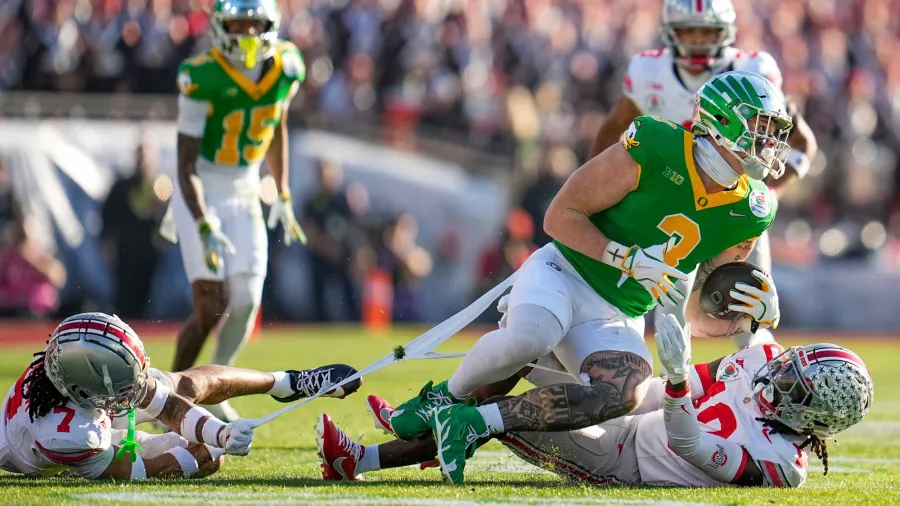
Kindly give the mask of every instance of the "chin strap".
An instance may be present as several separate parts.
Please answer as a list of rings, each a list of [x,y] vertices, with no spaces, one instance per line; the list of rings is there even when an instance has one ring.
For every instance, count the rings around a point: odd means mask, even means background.
[[[727,160],[723,157],[707,137],[694,137],[695,155],[699,167],[718,184],[726,188],[732,188],[740,179],[740,175],[735,172],[731,167]]]

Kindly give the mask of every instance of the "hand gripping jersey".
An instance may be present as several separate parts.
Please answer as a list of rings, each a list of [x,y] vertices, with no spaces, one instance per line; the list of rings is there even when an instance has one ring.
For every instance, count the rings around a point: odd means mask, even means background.
[[[27,405],[22,396],[22,384],[26,376],[31,373],[30,367],[11,388],[3,403],[0,430],[0,470],[31,475],[51,475],[67,470],[86,478],[95,478],[100,476],[110,463],[113,457],[111,445],[110,420],[102,410],[87,410],[71,403],[55,408],[47,415],[31,421]]]
[[[805,481],[808,470],[808,453],[798,447],[803,438],[771,433],[757,418],[762,417],[762,412],[752,397],[752,380],[759,369],[775,356],[783,352],[781,346],[773,343],[746,348],[722,360],[714,378],[701,374],[706,394],[693,401],[697,419],[704,432],[723,438],[744,448],[743,454],[728,454],[722,446],[709,460],[709,465],[731,469],[735,478],[743,471],[748,455],[761,471],[766,485],[778,487],[798,487]],[[669,448],[663,410],[659,410],[642,417],[637,430],[636,449],[641,482],[651,484],[673,484],[699,486],[723,485],[698,468],[684,460]]]
[[[267,151],[285,107],[305,78],[306,69],[300,52],[292,43],[283,41],[278,44],[273,57],[263,63],[262,74],[256,83],[231,64],[214,48],[182,62],[179,68],[178,84],[181,94],[195,101],[207,102],[209,107],[205,129],[203,133],[199,167],[211,165],[223,169],[237,169],[250,172],[259,167]]]
[[[763,183],[742,176],[734,189],[708,194],[700,178],[694,159],[692,133],[679,126],[662,118],[642,116],[634,120],[625,135],[624,146],[640,168],[636,187],[618,204],[589,218],[594,226],[612,240],[628,246],[635,245],[645,248],[666,243],[674,238],[675,242],[663,258],[666,263],[685,273],[691,273],[697,265],[744,241],[758,237],[773,221],[776,210],[775,200]],[[656,305],[649,293],[635,279],[629,278],[621,287],[617,287],[622,271],[593,259],[556,242],[561,253],[596,292],[630,317],[639,317]]]
[[[642,114],[660,116],[690,129],[697,88],[687,86],[678,75],[673,57],[669,49],[645,51],[632,57],[624,81],[623,92],[638,108]],[[745,52],[728,46],[724,51],[723,57],[724,64],[705,76],[699,83],[700,85],[713,75],[732,70],[741,70],[763,75],[780,89],[782,84],[781,73],[774,59],[769,53],[761,51]]]

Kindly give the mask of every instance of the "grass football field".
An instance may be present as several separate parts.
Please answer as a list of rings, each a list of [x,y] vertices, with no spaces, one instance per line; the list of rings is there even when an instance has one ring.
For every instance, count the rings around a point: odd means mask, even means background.
[[[453,370],[459,359],[414,361],[391,366],[366,378],[362,391],[344,400],[318,399],[258,429],[250,457],[228,457],[221,472],[203,480],[172,480],[131,483],[92,482],[71,478],[32,479],[0,472],[0,504],[213,504],[284,505],[307,504],[354,505],[396,504],[409,505],[532,504],[755,504],[900,504],[900,340],[827,339],[855,350],[867,362],[876,384],[875,405],[864,423],[839,437],[840,445],[829,442],[830,473],[823,478],[821,464],[811,455],[810,476],[801,494],[794,490],[720,488],[708,489],[574,485],[517,459],[496,442],[481,448],[467,468],[467,483],[461,487],[443,484],[439,470],[411,468],[368,473],[363,481],[340,483],[322,481],[314,436],[316,416],[327,411],[349,435],[366,443],[386,442],[387,437],[373,427],[363,405],[364,396],[375,392],[396,404],[413,396],[427,379],[444,380]],[[412,330],[398,330],[386,337],[370,337],[354,327],[317,328],[299,327],[292,330],[269,331],[247,347],[236,365],[264,370],[309,367],[343,361],[361,368],[389,353],[394,345],[406,343],[417,334]],[[0,348],[0,387],[4,393],[29,363],[37,345]],[[240,398],[231,402],[244,417],[259,417],[284,406],[266,396]],[[731,352],[730,341],[695,340],[694,361],[707,361]],[[173,341],[148,339],[145,345],[154,365],[164,369],[172,363]],[[473,337],[458,337],[442,346],[441,351],[464,351]],[[782,337],[783,346],[802,343],[797,340]],[[208,361],[209,344],[200,362]]]

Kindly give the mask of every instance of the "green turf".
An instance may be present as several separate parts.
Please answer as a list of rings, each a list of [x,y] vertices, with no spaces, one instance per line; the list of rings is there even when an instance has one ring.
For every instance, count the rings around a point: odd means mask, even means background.
[[[414,361],[393,366],[367,377],[362,392],[342,401],[331,399],[317,400],[257,430],[251,455],[245,458],[228,458],[222,471],[210,478],[194,481],[173,480],[131,484],[96,483],[70,478],[34,480],[0,472],[0,504],[111,504],[115,503],[226,504],[398,504],[417,505],[494,503],[501,504],[584,504],[592,502],[622,504],[698,503],[719,504],[900,504],[900,372],[896,359],[900,354],[900,341],[852,341],[841,342],[864,357],[876,382],[876,404],[864,424],[841,437],[839,446],[830,443],[831,473],[823,478],[821,465],[813,463],[808,481],[801,494],[791,490],[721,488],[717,489],[596,487],[572,485],[512,457],[500,444],[492,443],[480,450],[467,469],[467,484],[458,487],[442,484],[438,470],[403,469],[370,473],[362,483],[321,482],[313,432],[317,414],[326,411],[354,438],[364,434],[363,443],[385,442],[386,437],[374,430],[362,404],[365,394],[377,393],[396,403],[413,395],[427,379],[445,379],[459,360]],[[248,346],[237,365],[267,370],[308,367],[339,361],[362,367],[391,352],[392,348],[413,338],[413,332],[398,332],[387,338],[366,337],[356,329],[320,329],[300,328],[291,332],[269,333]],[[26,348],[3,348],[0,366],[0,387],[4,391],[20,375],[34,350]],[[259,417],[283,406],[266,397],[236,399],[232,404],[246,417]],[[701,340],[694,343],[695,361],[709,360],[730,352],[730,342]],[[155,365],[164,368],[171,362],[173,344],[165,341],[151,341],[146,345]],[[471,341],[461,338],[441,347],[441,351],[463,351]],[[798,344],[787,339],[782,344]]]

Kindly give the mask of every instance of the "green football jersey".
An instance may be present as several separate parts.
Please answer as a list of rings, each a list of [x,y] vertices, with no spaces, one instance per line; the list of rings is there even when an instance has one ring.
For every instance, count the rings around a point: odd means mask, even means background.
[[[744,241],[759,237],[775,217],[776,201],[763,183],[742,175],[735,189],[707,194],[695,165],[692,134],[680,126],[658,117],[643,116],[636,119],[625,134],[624,145],[640,169],[636,187],[618,204],[590,217],[592,224],[610,239],[626,246],[636,245],[645,248],[666,243],[674,237],[676,242],[665,254],[664,261],[684,273],[690,273],[701,263]],[[587,283],[607,301],[631,317],[642,316],[657,303],[634,278],[627,279],[621,287],[616,287],[623,271],[581,254],[556,241],[556,246]]]
[[[208,102],[209,110],[202,142],[201,157],[214,165],[244,167],[260,164],[264,158],[286,105],[305,78],[306,70],[301,53],[293,43],[280,41],[272,58],[264,63],[263,72],[257,83],[252,81],[230,63],[215,49],[208,50],[182,62],[179,68],[178,84],[181,93],[191,99]]]

